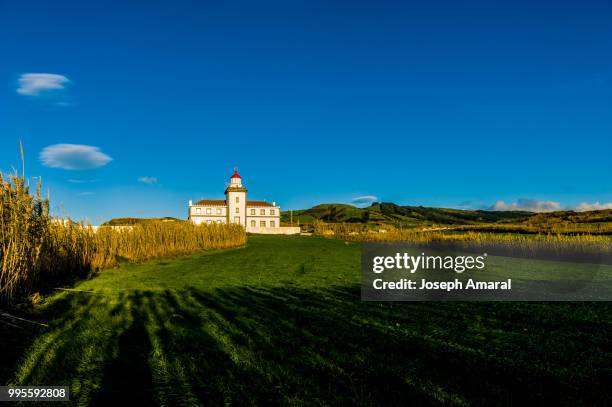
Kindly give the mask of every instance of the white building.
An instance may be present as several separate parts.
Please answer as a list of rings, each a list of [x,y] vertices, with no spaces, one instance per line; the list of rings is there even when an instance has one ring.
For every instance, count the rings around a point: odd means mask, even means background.
[[[299,227],[280,227],[280,207],[274,202],[270,203],[263,201],[247,200],[247,190],[242,184],[242,177],[235,170],[225,191],[226,200],[214,200],[204,199],[197,202],[189,201],[188,219],[196,224],[207,223],[234,223],[241,224],[248,232],[270,234],[293,234],[301,232]]]

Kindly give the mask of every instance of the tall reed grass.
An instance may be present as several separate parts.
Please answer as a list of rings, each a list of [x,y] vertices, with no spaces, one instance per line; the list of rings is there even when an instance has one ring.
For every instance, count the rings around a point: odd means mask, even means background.
[[[127,227],[101,227],[94,233],[92,228],[85,228],[86,233],[92,234],[95,245],[95,252],[92,258],[92,269],[101,269],[115,266],[119,260],[123,260],[135,262],[190,253],[204,249],[223,249],[241,246],[246,243],[246,233],[242,226],[234,224],[206,224],[196,225],[189,222],[174,222],[153,221]]]
[[[40,183],[35,194],[31,195],[23,177],[15,175],[5,178],[0,172],[0,300],[9,300],[20,291],[29,291],[33,282],[39,274],[45,262],[43,258],[45,253],[44,249],[49,228],[48,200],[41,198]]]
[[[604,255],[606,259],[612,258],[612,237],[604,235],[581,234],[569,235],[559,233],[555,234],[546,232],[525,234],[511,233],[476,232],[444,227],[421,230],[413,228],[409,229],[401,229],[388,225],[382,225],[377,228],[365,224],[329,223],[318,221],[314,223],[314,234],[352,241],[370,241],[374,242],[397,241],[421,244],[431,242],[444,242],[473,247],[489,247],[493,245],[511,252],[528,256],[544,252],[553,252],[561,254],[565,252],[580,253],[587,255]]]
[[[124,228],[101,227],[97,230],[90,226],[67,220],[53,219],[49,213],[49,200],[41,196],[41,184],[36,185],[36,191],[32,194],[24,176],[13,175],[5,177],[0,173],[0,302],[10,302],[17,296],[28,294],[33,290],[69,278],[79,277],[89,272],[115,266],[122,260],[135,262],[164,257],[186,254],[205,249],[222,249],[244,245],[246,241],[246,232],[240,225],[228,224],[196,225],[186,222],[151,222]]]

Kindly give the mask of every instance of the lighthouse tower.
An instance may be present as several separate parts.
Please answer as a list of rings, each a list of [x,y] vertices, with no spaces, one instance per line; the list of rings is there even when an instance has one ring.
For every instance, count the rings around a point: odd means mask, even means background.
[[[230,182],[225,191],[227,206],[228,207],[227,218],[227,223],[236,223],[240,224],[246,228],[246,197],[247,189],[242,184],[242,179],[235,167],[233,175],[230,178]]]

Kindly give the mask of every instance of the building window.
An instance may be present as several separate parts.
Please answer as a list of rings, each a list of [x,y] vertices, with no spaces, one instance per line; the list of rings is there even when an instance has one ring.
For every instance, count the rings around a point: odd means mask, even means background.
[[[270,227],[274,228],[275,226],[275,222],[276,221],[272,220],[270,222]]]
[[[216,210],[217,215],[221,215],[222,214],[222,210],[221,208],[217,208],[217,212]]]
[[[239,203],[239,198],[240,197],[236,196],[235,201],[237,203]]]
[[[206,214],[209,215],[211,214],[211,208],[206,208]]]
[[[265,228],[266,226],[266,221],[260,221],[260,227]]]
[[[260,211],[260,215],[265,215],[265,209],[261,209]]]
[[[234,219],[234,223],[238,223],[239,225],[240,221],[240,217],[239,216],[235,216]]]
[[[270,209],[270,215],[274,215],[275,213],[274,209]]]
[[[251,223],[251,227],[255,228],[256,226],[256,222],[255,220],[251,220],[250,225]]]
[[[239,207],[236,207],[235,209],[235,213],[239,213]]]
[[[255,209],[251,209],[250,212],[251,215],[255,215],[256,214],[256,210]]]
[[[196,214],[201,214],[201,208],[196,208]]]

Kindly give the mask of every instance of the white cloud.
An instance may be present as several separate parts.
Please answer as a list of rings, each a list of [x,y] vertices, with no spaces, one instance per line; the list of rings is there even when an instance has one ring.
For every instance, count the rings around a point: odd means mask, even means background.
[[[144,176],[143,177],[139,177],[138,180],[140,182],[149,185],[156,184],[158,181],[158,179],[154,177]]]
[[[25,73],[27,74],[22,74],[18,80],[19,86],[17,90],[18,94],[30,96],[37,96],[45,92],[62,90],[70,81],[67,77],[58,74],[44,73]]]
[[[360,196],[356,197],[351,200],[352,203],[358,205],[366,205],[378,201],[378,197],[370,195],[365,195],[367,196]]]
[[[489,209],[496,211],[518,211],[541,212],[550,212],[562,210],[560,202],[550,201],[543,201],[532,199],[520,199],[516,201],[518,202],[506,204],[504,201],[498,201]]]
[[[40,159],[43,165],[52,168],[60,168],[68,170],[84,170],[97,168],[105,165],[112,161],[111,157],[100,151],[99,147],[85,145],[71,144],[56,144],[45,147],[40,154]]]
[[[612,209],[612,202],[605,203],[601,203],[598,201],[596,202],[591,204],[586,202],[581,203],[577,206],[575,210],[580,212],[584,211],[603,210],[608,209]]]
[[[95,194],[93,192],[85,191],[86,192],[82,192],[77,195],[81,196],[90,196]]]

